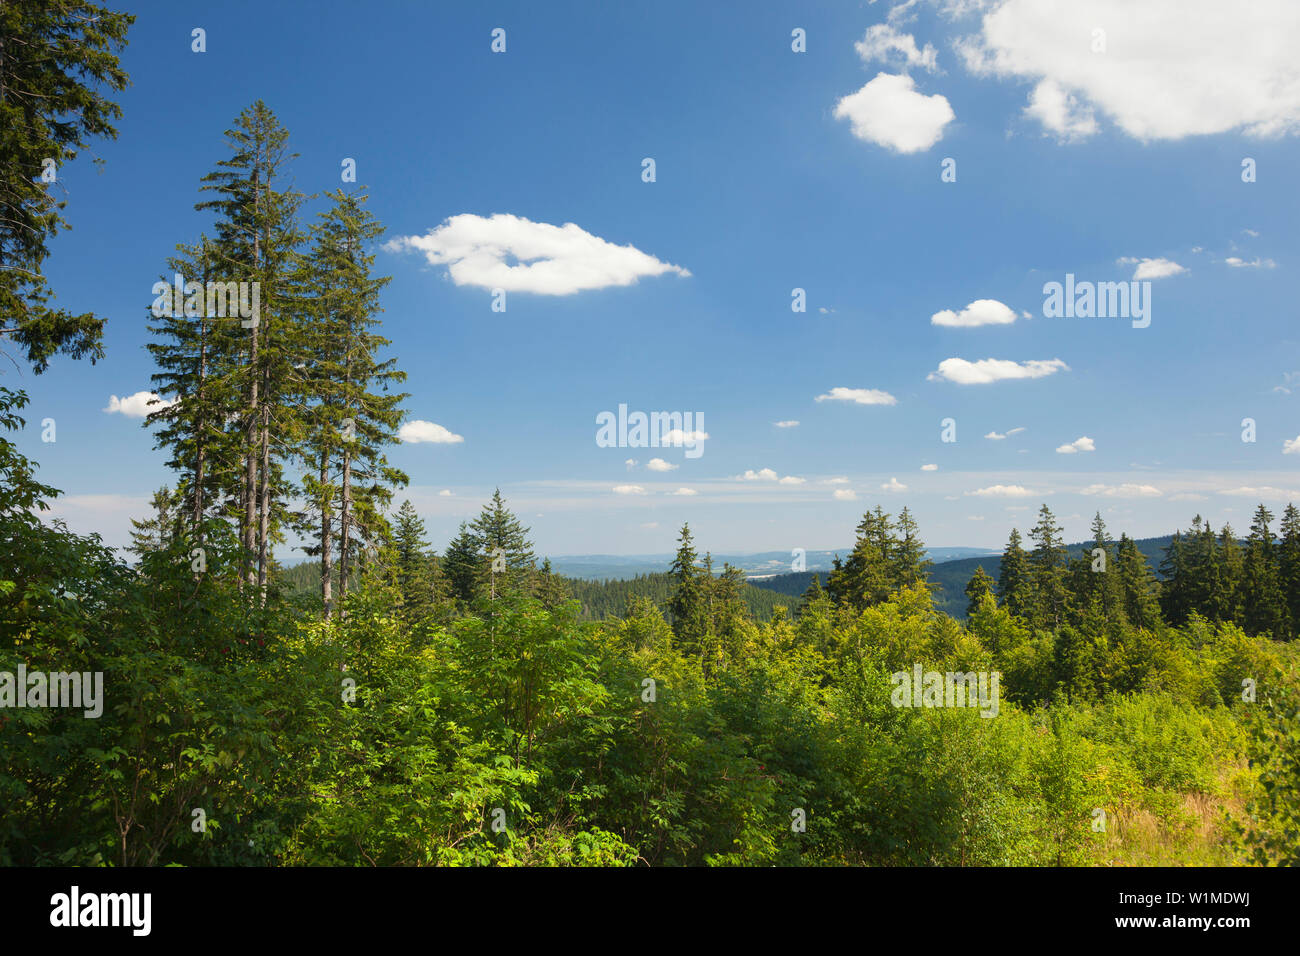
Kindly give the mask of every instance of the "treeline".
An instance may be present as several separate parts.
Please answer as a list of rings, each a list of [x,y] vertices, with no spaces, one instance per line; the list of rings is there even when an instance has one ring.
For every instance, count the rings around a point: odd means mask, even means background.
[[[1032,546],[1027,551],[1018,529],[1013,529],[1001,560],[996,582],[979,566],[965,588],[970,615],[985,596],[995,594],[999,603],[1030,626],[1055,629],[1067,625],[1077,627],[1090,620],[1122,623],[1149,629],[1163,623],[1182,626],[1195,615],[1213,622],[1235,622],[1249,634],[1291,640],[1300,628],[1300,511],[1288,504],[1280,524],[1280,540],[1272,529],[1273,514],[1261,503],[1243,546],[1228,525],[1217,534],[1197,515],[1189,532],[1178,531],[1167,546],[1158,577],[1134,541],[1125,534],[1114,543],[1099,513],[1092,522],[1093,540],[1078,557],[1069,557],[1052,511],[1044,504],[1029,537]]]

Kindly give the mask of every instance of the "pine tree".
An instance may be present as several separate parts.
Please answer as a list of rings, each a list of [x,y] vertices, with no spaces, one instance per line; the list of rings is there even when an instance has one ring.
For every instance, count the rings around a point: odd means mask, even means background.
[[[271,543],[286,515],[285,500],[290,492],[279,461],[296,442],[299,406],[293,399],[293,367],[303,343],[290,292],[300,238],[296,218],[303,196],[284,184],[288,160],[287,132],[261,100],[242,112],[225,135],[232,154],[217,164],[217,169],[203,177],[200,191],[215,194],[194,208],[216,212],[214,247],[220,283],[252,283],[257,292],[257,314],[239,323],[247,335],[236,380],[245,397],[240,412],[243,433],[239,520],[244,553],[242,580],[265,600]]]
[[[1013,528],[1006,548],[1001,558],[998,582],[998,591],[1002,604],[1011,614],[1026,618],[1031,610],[1032,590],[1028,558],[1022,546],[1022,539],[1018,529]]]
[[[466,523],[462,522],[455,537],[450,542],[444,553],[442,564],[451,595],[462,606],[470,604],[476,596],[477,583],[479,579],[479,570],[485,560],[478,541]]]
[[[221,514],[239,489],[239,435],[228,428],[229,416],[237,410],[239,398],[231,383],[241,332],[238,317],[219,317],[204,304],[191,308],[173,302],[149,327],[155,339],[146,345],[158,369],[151,377],[156,391],[164,401],[148,413],[144,425],[156,428],[155,447],[169,449],[168,466],[178,472],[178,492],[185,501],[186,524],[195,530],[196,542],[203,543],[203,523],[210,514]],[[168,260],[168,273],[161,280],[171,285],[177,275],[204,288],[218,278],[216,253],[205,236],[193,245],[179,245],[177,255]]]
[[[1158,599],[1158,585],[1148,562],[1134,541],[1126,534],[1122,534],[1116,557],[1118,576],[1118,597],[1126,619],[1132,626],[1151,629],[1160,622],[1160,607]]]
[[[384,516],[396,487],[406,485],[407,475],[389,465],[384,448],[396,443],[405,393],[388,393],[391,386],[406,380],[393,359],[381,360],[377,354],[391,343],[375,331],[380,311],[379,294],[390,278],[372,276],[374,257],[367,249],[382,235],[383,228],[364,208],[364,192],[330,194],[333,204],[312,228],[312,248],[296,277],[309,321],[303,335],[309,360],[301,364],[300,380],[304,399],[313,403],[303,422],[305,439],[304,456],[314,471],[304,477],[304,487],[321,524],[317,547],[322,556],[322,586],[327,605],[334,523],[337,510],[340,602],[345,598],[357,551],[373,550],[388,529]]]
[[[1249,634],[1285,638],[1285,603],[1279,588],[1279,569],[1278,552],[1270,526],[1273,517],[1270,511],[1261,503],[1256,510],[1248,538],[1244,562],[1243,594],[1244,628]]]
[[[899,516],[895,529],[897,533],[892,542],[890,558],[890,576],[892,590],[898,590],[926,582],[933,563],[925,557],[925,546],[920,537],[918,527],[908,508],[904,507]]]
[[[477,584],[479,593],[488,594],[495,581],[496,594],[511,589],[527,595],[533,591],[536,561],[531,541],[527,538],[529,531],[507,507],[498,488],[478,516],[470,525],[470,531],[481,555],[478,565]],[[494,555],[504,559],[504,570],[493,574],[492,565]]]
[[[1283,513],[1280,526],[1281,538],[1278,557],[1279,585],[1286,602],[1286,637],[1293,640],[1300,631],[1300,510],[1293,504],[1289,503]]]
[[[1062,530],[1050,509],[1045,504],[1040,508],[1038,524],[1028,533],[1035,546],[1029,557],[1029,568],[1033,591],[1031,619],[1036,626],[1058,628],[1065,622],[1069,602],[1066,581],[1067,553],[1063,543]]]
[[[435,586],[435,560],[429,551],[424,522],[420,519],[410,501],[406,499],[398,511],[392,533],[396,584],[402,600],[403,615],[408,621],[418,619],[426,614],[436,599]]]
[[[887,600],[892,592],[893,579],[907,572],[903,565],[892,562],[898,541],[893,536],[894,525],[878,505],[874,512],[867,512],[857,527],[855,547],[846,561],[832,571],[828,585],[837,602],[856,611],[860,611]]]
[[[985,597],[993,597],[995,583],[992,577],[985,572],[982,566],[977,564],[975,571],[965,587],[964,592],[968,599],[967,612],[968,618],[979,609]]]
[[[572,595],[564,578],[553,571],[550,559],[548,558],[543,561],[538,577],[536,596],[542,606],[548,610],[553,610],[573,599]]]
[[[151,500],[152,514],[146,519],[131,519],[132,530],[131,534],[132,544],[128,550],[141,557],[152,552],[167,549],[176,538],[178,527],[178,508],[180,502],[176,494],[165,485],[154,493]]]
[[[118,59],[134,17],[82,0],[61,0],[57,3],[15,2],[0,4],[0,345],[10,340],[21,350],[37,375],[45,370],[52,355],[63,353],[77,359],[88,355],[92,363],[103,356],[102,333],[105,320],[90,313],[76,315],[48,305],[54,295],[42,270],[49,253],[48,241],[68,224],[60,212],[67,204],[56,197],[57,184],[45,181],[45,174],[64,166],[97,138],[115,139],[121,110],[105,93],[125,90],[129,80]]]
[[[698,558],[688,524],[683,524],[679,537],[679,546],[670,569],[674,588],[668,607],[676,643],[684,653],[702,654],[709,632],[709,617],[707,605],[708,591],[711,575],[706,575],[697,565]]]

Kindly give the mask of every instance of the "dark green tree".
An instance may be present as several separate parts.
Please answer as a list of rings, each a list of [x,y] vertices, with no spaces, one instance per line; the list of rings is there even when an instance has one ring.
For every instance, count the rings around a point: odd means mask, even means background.
[[[67,202],[56,197],[52,176],[95,139],[115,139],[121,110],[105,93],[122,91],[130,82],[118,59],[134,17],[85,0],[50,2],[18,0],[0,5],[0,346],[8,340],[17,346],[38,375],[56,353],[101,359],[103,320],[91,313],[75,314],[50,306],[54,295],[43,272],[50,239],[70,224],[61,216]]]

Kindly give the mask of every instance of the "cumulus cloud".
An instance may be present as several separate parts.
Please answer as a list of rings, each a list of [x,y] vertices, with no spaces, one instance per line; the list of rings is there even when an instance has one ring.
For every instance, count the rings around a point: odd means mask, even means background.
[[[998,441],[1004,440],[1011,436],[1024,431],[1025,427],[1021,426],[1009,430],[1005,433],[999,433],[995,430],[991,431],[982,437],[988,439]]]
[[[651,458],[646,465],[647,469],[658,472],[666,472],[677,469],[679,466],[668,462],[660,458]]]
[[[849,500],[856,500],[856,492],[851,489],[836,489],[833,493],[834,500],[848,501]]]
[[[1247,261],[1237,257],[1229,257],[1224,260],[1230,267],[1237,268],[1264,268],[1268,269],[1275,268],[1276,264],[1272,259],[1261,259],[1257,257],[1253,260]]]
[[[1090,485],[1079,492],[1084,495],[1120,498],[1157,497],[1163,495],[1159,489],[1149,484],[1125,483],[1114,486],[1099,483]]]
[[[1029,103],[1024,110],[1025,115],[1037,121],[1059,140],[1066,142],[1087,138],[1095,133],[1098,128],[1093,109],[1083,104],[1074,94],[1064,89],[1055,81],[1048,79],[1038,83],[1030,94]]]
[[[891,477],[888,482],[882,483],[880,487],[882,491],[891,492],[901,492],[907,490],[907,485],[899,482],[895,477]]]
[[[897,31],[888,22],[868,28],[862,40],[855,43],[854,48],[865,64],[878,60],[887,63],[898,63],[906,67],[918,66],[929,71],[937,70],[937,53],[934,47],[927,43],[923,48],[919,48],[914,37],[910,34]]]
[[[846,401],[864,405],[896,405],[897,399],[891,394],[883,390],[840,387],[833,387],[826,393],[815,397],[816,402],[829,401]]]
[[[1300,20],[1293,0],[1252,0],[1245,15],[1242,5],[1213,0],[1188,0],[1140,4],[1127,0],[1098,0],[1085,4],[1064,0],[1000,0],[981,18],[979,33],[956,44],[968,67],[975,73],[1036,82],[1027,113],[1047,130],[1065,138],[1084,138],[1099,129],[1094,113],[1105,116],[1128,135],[1144,142],[1237,131],[1266,138],[1300,130],[1300,92],[1294,52],[1300,45]],[[1093,52],[1095,28],[1105,29],[1105,52]]]
[[[1095,442],[1087,436],[1083,436],[1074,441],[1057,447],[1056,452],[1060,454],[1073,454],[1081,452],[1088,452],[1095,451]]]
[[[796,420],[788,420],[784,421],[780,421],[773,423],[776,427],[785,429],[799,426],[800,422]]]
[[[849,119],[853,134],[860,139],[903,153],[914,153],[929,149],[942,137],[944,128],[956,117],[947,99],[939,94],[927,96],[915,90],[913,81],[909,76],[880,73],[858,91],[839,100],[834,110],[835,119]]]
[[[1124,257],[1118,260],[1119,264],[1137,264],[1132,279],[1134,280],[1160,279],[1185,273],[1187,270],[1179,264],[1166,258],[1146,258]]]
[[[1010,360],[986,359],[973,362],[958,358],[949,358],[941,362],[937,370],[927,377],[932,381],[944,380],[964,385],[987,384],[1005,380],[1041,378],[1062,370],[1068,370],[1068,366],[1060,359],[1042,360],[1032,360],[1020,363]]]
[[[438,492],[438,496],[447,497],[453,496],[453,493],[448,489],[443,489]]]
[[[1015,311],[998,300],[988,299],[977,299],[958,312],[943,310],[934,314],[931,318],[932,325],[951,327],[975,327],[987,325],[1013,324],[1017,317]]]
[[[616,494],[621,495],[643,495],[647,493],[642,486],[630,484],[623,484],[612,487],[612,491]]]
[[[471,214],[454,215],[424,236],[400,236],[383,245],[390,252],[419,251],[431,265],[445,265],[454,284],[548,295],[568,295],[583,291],[635,284],[640,278],[672,273],[689,277],[688,269],[664,262],[629,245],[619,246],[588,232],[571,222],[558,226],[507,214],[495,214],[487,218]]]
[[[786,485],[800,485],[805,483],[805,478],[794,476],[785,476],[779,479],[779,484]]]
[[[737,478],[748,481],[777,481],[779,476],[775,471],[769,468],[763,468],[756,471],[751,469],[747,470]]]
[[[708,433],[700,430],[685,431],[679,428],[672,428],[663,432],[659,445],[672,447],[689,446],[705,441],[710,437]]]
[[[938,470],[938,464],[923,464],[920,470],[929,472]]]
[[[398,436],[400,441],[404,443],[460,443],[464,441],[463,436],[453,433],[443,426],[432,422],[421,420],[413,420],[403,424],[399,429]]]
[[[1295,437],[1297,438],[1284,440],[1283,449],[1283,454],[1300,454],[1300,436]]]
[[[1029,497],[1036,493],[1019,485],[1004,485],[998,484],[964,493],[968,496],[987,497],[1010,498]]]
[[[106,413],[117,413],[132,418],[144,418],[149,414],[169,407],[176,404],[176,400],[165,400],[155,393],[148,391],[139,391],[131,395],[121,398],[111,394],[109,404],[102,411]]]

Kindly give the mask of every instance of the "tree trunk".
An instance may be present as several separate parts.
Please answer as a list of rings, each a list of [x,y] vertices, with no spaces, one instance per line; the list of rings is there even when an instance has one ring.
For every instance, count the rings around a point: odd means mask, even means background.
[[[332,581],[333,563],[332,516],[329,495],[324,490],[329,479],[328,470],[329,453],[324,449],[321,453],[320,468],[320,481],[323,497],[322,502],[321,547],[322,577],[321,584],[325,619],[329,619],[332,614]]]

